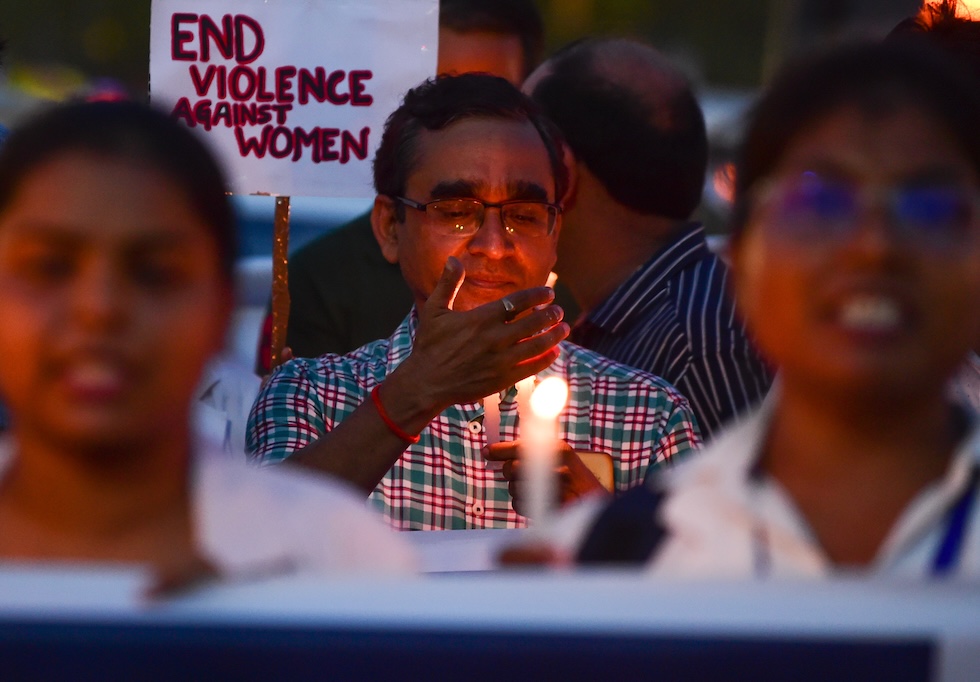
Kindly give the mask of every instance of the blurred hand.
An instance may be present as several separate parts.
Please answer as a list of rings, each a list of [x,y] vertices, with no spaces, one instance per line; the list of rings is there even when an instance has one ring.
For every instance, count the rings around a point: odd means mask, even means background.
[[[571,447],[568,443],[561,441],[560,463],[555,470],[559,483],[559,503],[562,507],[587,495],[599,494],[609,495],[609,493]],[[490,461],[503,462],[502,473],[508,484],[508,490],[512,498],[512,506],[517,513],[527,516],[527,504],[525,483],[522,479],[520,455],[521,441],[511,441],[493,444],[482,449],[484,458]]]
[[[572,559],[550,545],[537,543],[512,546],[505,548],[498,557],[498,564],[509,567],[528,567],[532,566],[543,567],[563,567],[572,565]]]
[[[156,600],[176,597],[217,581],[220,577],[218,570],[206,560],[197,554],[175,558],[166,565],[157,566],[155,572],[153,580],[145,595],[147,599]]]

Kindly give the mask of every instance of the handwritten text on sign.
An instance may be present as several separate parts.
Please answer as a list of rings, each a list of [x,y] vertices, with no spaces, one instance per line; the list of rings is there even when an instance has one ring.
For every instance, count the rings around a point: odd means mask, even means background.
[[[396,107],[403,92],[435,71],[436,0],[360,0],[356,3],[321,0],[304,2],[249,0],[155,0],[151,36],[151,80],[154,102],[167,107],[175,118],[203,131],[223,160],[236,192],[290,195],[361,196],[370,195],[370,164],[386,116]]]

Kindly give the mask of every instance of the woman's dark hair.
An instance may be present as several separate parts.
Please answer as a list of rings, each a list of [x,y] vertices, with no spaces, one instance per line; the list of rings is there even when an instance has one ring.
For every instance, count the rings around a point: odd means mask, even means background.
[[[904,109],[914,109],[925,112],[944,128],[976,170],[980,172],[980,98],[970,78],[957,63],[931,45],[896,42],[852,45],[799,62],[782,71],[753,109],[737,165],[732,226],[733,237],[737,237],[748,218],[752,188],[773,172],[797,137],[817,121],[845,107],[853,107],[871,116],[884,117]]]
[[[210,229],[218,247],[223,274],[228,281],[232,279],[236,254],[236,226],[233,212],[227,196],[224,175],[214,158],[189,129],[160,112],[136,102],[81,102],[55,106],[32,118],[12,132],[0,151],[0,213],[5,211],[20,185],[34,169],[63,154],[79,152],[105,158],[130,160],[161,172],[183,192],[196,212]]]
[[[563,160],[563,139],[559,131],[532,100],[503,78],[486,74],[469,73],[456,76],[441,76],[426,81],[409,91],[400,106],[389,116],[373,163],[374,183],[378,195],[398,196],[404,193],[405,184],[417,161],[417,141],[421,130],[441,130],[458,121],[471,118],[488,118],[532,123],[541,138],[549,156],[555,187],[555,201],[562,201],[568,188],[568,172]],[[404,220],[404,207],[396,204],[397,220]]]

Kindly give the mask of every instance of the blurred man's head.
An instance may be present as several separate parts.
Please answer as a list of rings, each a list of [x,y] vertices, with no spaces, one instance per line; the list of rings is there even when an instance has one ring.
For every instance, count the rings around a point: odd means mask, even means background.
[[[550,58],[529,77],[524,88],[558,126],[575,156],[602,184],[614,200],[637,212],[681,220],[687,219],[699,203],[707,161],[707,142],[703,114],[685,77],[662,55],[648,45],[620,39],[595,39],[574,43]]]
[[[456,298],[456,309],[467,310],[524,288],[544,285],[553,265],[560,224],[558,201],[567,188],[567,173],[561,157],[562,142],[555,128],[526,96],[502,78],[478,74],[434,78],[408,92],[401,106],[389,117],[373,164],[377,196],[371,220],[384,257],[399,264],[417,303],[422,304],[432,291],[449,256],[458,258],[466,270],[466,278]]]
[[[457,74],[469,72],[485,72],[505,78],[513,84],[519,85],[540,60],[543,51],[544,37],[543,22],[533,0],[442,0],[440,4],[440,27],[437,71],[441,74]]]

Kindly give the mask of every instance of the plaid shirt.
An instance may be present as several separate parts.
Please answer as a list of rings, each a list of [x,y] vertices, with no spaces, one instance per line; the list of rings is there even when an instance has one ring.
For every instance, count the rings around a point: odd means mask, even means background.
[[[560,418],[560,434],[574,449],[606,452],[614,457],[616,490],[624,490],[642,481],[650,462],[664,463],[694,450],[699,442],[699,433],[686,399],[662,379],[620,364],[569,343],[561,343],[561,355],[539,378],[558,374],[569,383],[569,400]],[[423,429],[419,443],[409,446],[369,497],[397,528],[426,530],[526,526],[526,519],[513,511],[506,481],[498,470],[488,465],[479,452],[487,443],[482,426],[483,408],[479,402],[451,406]],[[345,356],[325,355],[315,359],[296,359],[277,368],[261,392],[249,418],[247,447],[251,456],[265,463],[281,461],[293,452],[317,440],[352,413],[386,377],[410,354],[418,320],[414,309],[389,339],[373,342]],[[500,433],[502,442],[518,439],[516,388],[510,388],[500,402]]]

